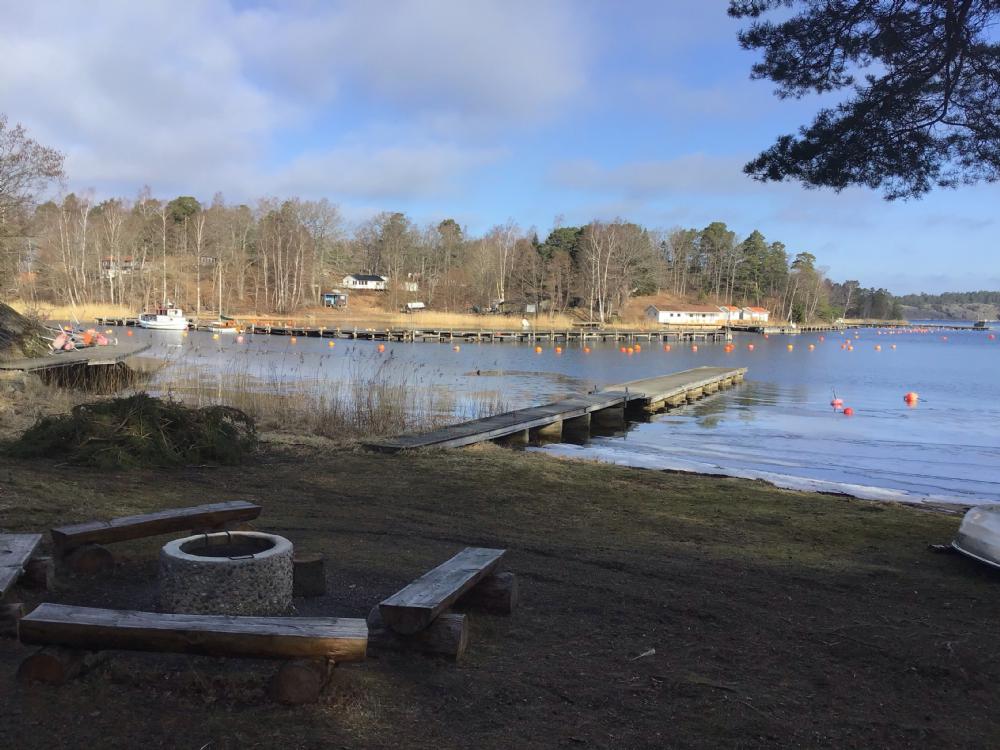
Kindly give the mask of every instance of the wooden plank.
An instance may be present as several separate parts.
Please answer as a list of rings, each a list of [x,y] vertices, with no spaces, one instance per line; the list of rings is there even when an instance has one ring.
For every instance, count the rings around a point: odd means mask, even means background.
[[[109,521],[94,521],[55,528],[50,532],[56,549],[61,555],[84,544],[104,544],[187,530],[197,527],[214,527],[229,523],[253,520],[259,516],[262,507],[243,501],[230,501],[184,508],[170,509],[144,514],[113,519]]]
[[[364,660],[369,630],[364,619],[342,618],[246,617],[155,613],[73,606],[43,603],[19,622],[20,641],[27,644],[57,645],[80,649],[99,650],[110,649],[186,653],[216,656],[239,656],[261,658],[327,658],[339,662]]]
[[[615,391],[628,390],[630,400],[661,401],[683,393],[688,390],[704,387],[735,376],[745,374],[748,368],[700,367],[655,378],[648,378],[615,385],[609,388]]]
[[[467,548],[450,559],[422,576],[379,604],[379,609],[385,623],[399,634],[410,635],[424,629],[439,615],[467,591],[485,577],[493,572],[504,555],[505,549]]]
[[[41,541],[42,534],[0,534],[0,599],[2,599],[18,580],[24,571],[27,564]]]

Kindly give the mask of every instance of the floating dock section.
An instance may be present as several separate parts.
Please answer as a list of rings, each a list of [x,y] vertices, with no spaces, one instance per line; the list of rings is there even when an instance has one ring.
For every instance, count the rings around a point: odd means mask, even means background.
[[[365,447],[389,453],[425,447],[452,448],[493,440],[515,445],[526,445],[533,439],[559,440],[589,437],[592,426],[605,429],[623,429],[630,415],[655,413],[696,400],[743,381],[747,368],[701,367],[664,376],[633,381],[616,385],[591,393],[572,396],[564,400],[470,421],[419,434],[410,434],[368,442]]]

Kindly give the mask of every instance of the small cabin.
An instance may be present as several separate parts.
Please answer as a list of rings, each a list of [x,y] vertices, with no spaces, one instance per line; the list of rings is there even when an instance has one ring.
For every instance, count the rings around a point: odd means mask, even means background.
[[[374,274],[350,274],[343,278],[342,284],[349,289],[360,290],[367,290],[384,291],[386,288],[387,278],[380,275]]]
[[[411,313],[421,311],[426,309],[426,304],[418,300],[413,302],[407,302],[402,309],[402,312],[407,313]]]
[[[675,305],[667,306],[649,305],[646,309],[646,316],[651,319],[661,324],[668,325],[719,325],[726,322],[726,317],[719,307],[707,305]]]
[[[766,309],[761,307],[743,307],[744,318],[743,319],[748,321],[765,323],[769,321],[770,312]]]
[[[322,294],[322,302],[324,307],[341,308],[346,308],[348,303],[348,294],[339,290],[334,290],[334,291]]]

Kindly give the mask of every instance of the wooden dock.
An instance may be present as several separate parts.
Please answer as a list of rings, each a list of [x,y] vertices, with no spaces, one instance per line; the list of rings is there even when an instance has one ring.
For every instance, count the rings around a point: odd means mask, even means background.
[[[593,426],[607,428],[623,428],[629,415],[654,413],[699,399],[742,381],[747,368],[701,367],[664,376],[633,381],[608,387],[596,392],[572,396],[564,400],[470,421],[419,434],[410,434],[367,442],[365,447],[389,453],[425,447],[454,448],[492,440],[499,440],[512,444],[527,444],[534,439],[559,440],[564,438],[587,438]]]
[[[370,328],[304,325],[289,322],[283,325],[272,323],[263,324],[241,320],[236,322],[245,335],[268,335],[378,341],[415,342],[480,343],[591,342],[651,342],[655,341],[700,342],[727,341],[732,335],[721,326],[683,326],[652,330],[599,329],[584,327],[565,329],[444,328],[418,327]],[[101,326],[133,327],[138,325],[138,318],[101,318],[95,320]],[[208,324],[192,323],[190,328],[197,331],[208,330]]]
[[[148,343],[124,343],[104,346],[95,346],[69,351],[54,352],[47,356],[6,361],[0,363],[0,371],[12,371],[35,372],[55,369],[78,365],[85,366],[102,366],[118,364],[126,359],[149,349],[152,345]]]

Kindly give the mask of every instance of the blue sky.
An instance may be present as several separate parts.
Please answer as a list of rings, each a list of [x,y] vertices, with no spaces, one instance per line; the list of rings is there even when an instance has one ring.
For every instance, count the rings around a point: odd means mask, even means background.
[[[93,190],[96,197],[134,195],[147,183],[159,197],[190,193],[208,201],[217,190],[232,202],[268,196],[326,197],[339,205],[348,225],[381,210],[403,210],[421,224],[452,216],[475,233],[511,219],[544,235],[555,223],[574,224],[619,216],[654,227],[699,226],[722,219],[742,236],[756,228],[793,251],[813,251],[834,279],[852,278],[899,292],[1000,288],[997,264],[999,185],[936,192],[921,201],[889,204],[867,189],[835,193],[752,182],[740,167],[781,133],[792,132],[816,110],[817,99],[783,103],[772,96],[770,83],[748,80],[754,56],[739,49],[724,0],[633,2],[604,0],[311,2],[255,3],[202,0],[28,3],[0,0],[6,21],[0,31],[5,71],[0,80],[0,110],[67,154],[67,191]]]

